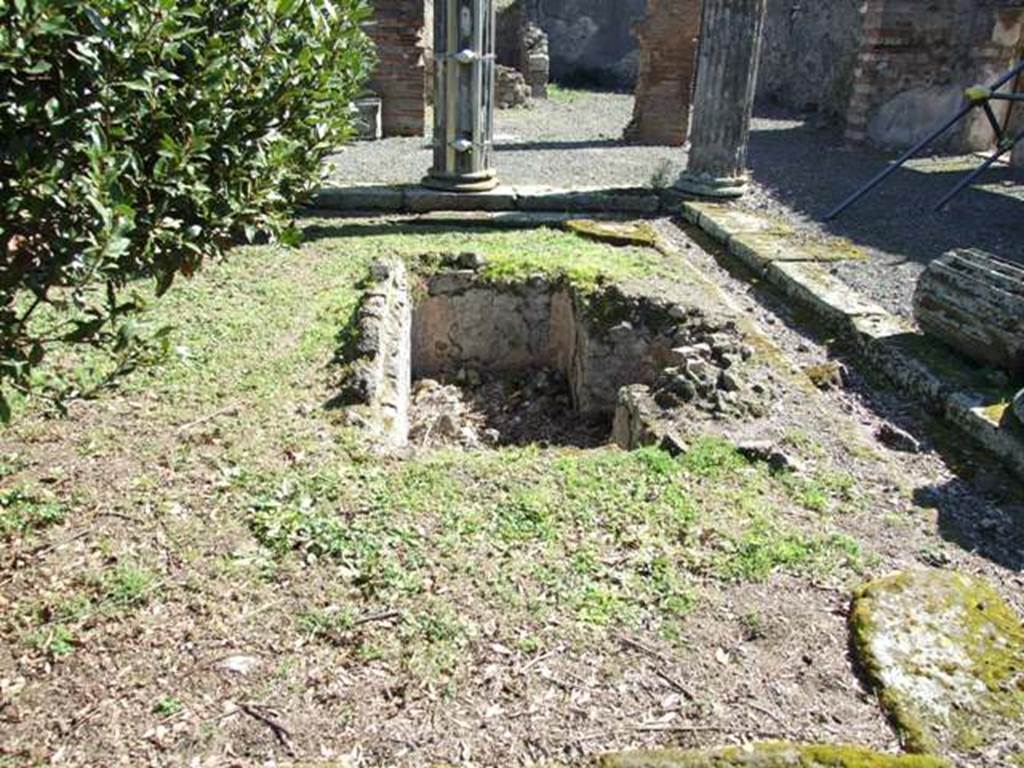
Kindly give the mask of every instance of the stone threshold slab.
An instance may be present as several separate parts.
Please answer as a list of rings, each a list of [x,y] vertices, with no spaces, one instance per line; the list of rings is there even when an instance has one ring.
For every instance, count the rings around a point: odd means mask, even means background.
[[[874,302],[866,299],[819,265],[821,260],[793,238],[784,225],[723,204],[688,201],[682,204],[683,217],[727,248],[727,252],[814,317],[854,342],[861,356],[884,373],[895,384],[994,454],[1018,476],[1024,477],[1024,427],[1013,417],[1011,402],[1013,393],[992,387],[970,366]]]
[[[314,197],[313,208],[354,213],[361,212],[392,213],[423,213],[439,211],[510,212],[627,213],[635,215],[653,215],[675,209],[678,200],[671,195],[643,187],[609,188],[575,188],[571,189],[536,186],[501,186],[489,191],[477,193],[458,193],[435,190],[413,185],[373,185],[346,187],[325,187]]]

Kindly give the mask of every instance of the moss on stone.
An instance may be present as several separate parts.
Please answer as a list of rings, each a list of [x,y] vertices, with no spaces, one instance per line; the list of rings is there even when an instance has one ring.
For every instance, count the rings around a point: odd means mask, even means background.
[[[986,582],[961,574],[941,571],[920,571],[895,574],[857,589],[850,616],[853,647],[864,670],[876,688],[882,704],[896,726],[907,749],[917,752],[968,751],[984,747],[997,737],[1024,725],[1024,629],[1018,616]]]
[[[714,750],[679,750],[671,749],[620,753],[603,756],[598,762],[599,768],[949,768],[950,764],[944,759],[928,755],[894,755],[876,752],[859,746],[843,745],[804,745],[781,742],[773,742],[742,747],[730,747]]]
[[[658,239],[655,230],[646,222],[605,222],[586,219],[574,219],[564,222],[565,229],[583,237],[619,246],[630,246],[655,247]]]

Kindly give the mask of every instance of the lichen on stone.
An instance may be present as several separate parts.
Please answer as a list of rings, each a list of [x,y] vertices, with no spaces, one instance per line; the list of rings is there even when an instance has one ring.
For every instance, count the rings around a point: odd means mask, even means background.
[[[923,570],[895,574],[861,587],[855,594],[850,618],[853,646],[864,671],[877,690],[881,702],[895,724],[907,749],[917,752],[960,752],[986,748],[1024,725],[1024,629],[1018,616],[986,582],[955,572]]]
[[[683,750],[671,749],[617,753],[603,756],[598,761],[599,768],[951,768],[945,759],[928,755],[892,755],[850,745],[813,745],[772,742],[710,750]]]
[[[625,246],[630,245],[648,247],[655,247],[658,242],[657,234],[650,225],[645,222],[621,222],[599,221],[587,219],[572,219],[564,223],[565,229],[578,235],[614,245]]]

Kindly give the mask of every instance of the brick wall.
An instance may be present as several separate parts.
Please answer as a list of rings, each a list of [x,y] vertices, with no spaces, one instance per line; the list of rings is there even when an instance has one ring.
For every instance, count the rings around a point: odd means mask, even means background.
[[[862,17],[862,43],[854,73],[853,90],[847,114],[846,135],[850,141],[867,141],[890,146],[907,146],[920,139],[955,113],[962,104],[963,89],[972,84],[989,82],[1010,67],[1019,54],[1024,34],[1024,9],[1019,0],[866,0]],[[981,149],[991,145],[992,134],[980,113],[948,136],[946,147],[959,150]]]
[[[374,19],[367,29],[376,46],[379,63],[369,87],[382,98],[382,127],[384,136],[419,136],[425,133],[432,44],[432,0],[374,0]]]

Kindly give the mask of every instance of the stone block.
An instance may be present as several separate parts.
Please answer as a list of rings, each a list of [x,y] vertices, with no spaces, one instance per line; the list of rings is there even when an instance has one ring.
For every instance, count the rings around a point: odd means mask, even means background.
[[[467,193],[451,192],[429,189],[425,187],[413,187],[406,190],[404,198],[405,209],[415,213],[421,213],[433,211],[510,211],[516,209],[516,193],[511,187],[498,187],[490,191]]]
[[[398,212],[403,208],[403,191],[401,187],[391,186],[363,186],[361,187],[327,187],[320,190],[314,198],[313,205],[319,208],[340,211],[375,211]]]
[[[770,264],[766,272],[768,280],[788,295],[797,300],[820,318],[846,331],[852,330],[850,319],[857,316],[888,314],[881,306],[860,296],[857,292],[816,264],[801,262],[787,262],[775,261]]]
[[[622,212],[646,214],[658,213],[660,207],[660,200],[655,192],[643,188],[627,189],[593,189],[567,190],[544,187],[516,187],[518,209],[526,211],[602,212]]]
[[[850,618],[852,649],[909,750],[918,753],[979,752],[993,756],[990,748],[1009,747],[1007,735],[1018,732],[1024,723],[1018,672],[1024,664],[1024,627],[1015,611],[986,581],[961,573],[928,569],[900,572],[863,586],[855,592]]]

